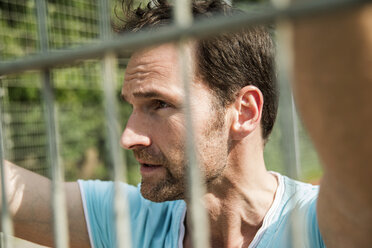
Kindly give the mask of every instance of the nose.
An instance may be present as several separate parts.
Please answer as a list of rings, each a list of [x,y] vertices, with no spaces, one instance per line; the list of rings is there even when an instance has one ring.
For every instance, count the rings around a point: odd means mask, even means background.
[[[123,148],[128,150],[138,148],[136,147],[141,147],[145,146],[146,147],[151,145],[151,140],[148,134],[145,132],[146,128],[139,120],[139,118],[137,117],[132,113],[124,130],[121,137],[120,142],[120,143]]]

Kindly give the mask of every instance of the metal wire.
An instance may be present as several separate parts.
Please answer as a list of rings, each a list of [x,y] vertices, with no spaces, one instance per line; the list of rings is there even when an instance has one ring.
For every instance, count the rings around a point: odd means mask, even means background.
[[[303,2],[284,8],[277,9],[272,7],[263,8],[262,12],[249,15],[240,15],[232,17],[223,17],[201,20],[194,25],[180,25],[181,21],[176,25],[162,29],[156,32],[142,32],[130,36],[115,38],[105,34],[102,42],[62,52],[48,52],[48,38],[46,30],[46,17],[40,17],[45,20],[39,23],[41,54],[28,58],[24,58],[20,61],[4,62],[0,63],[0,74],[8,74],[31,69],[43,69],[42,76],[44,84],[43,90],[46,107],[46,117],[48,125],[49,149],[49,156],[53,171],[53,189],[56,193],[53,200],[55,224],[55,232],[62,224],[62,232],[67,232],[67,216],[63,217],[64,199],[61,184],[63,180],[63,169],[60,165],[57,138],[57,127],[55,126],[54,101],[50,71],[45,69],[80,60],[91,58],[100,57],[104,59],[102,63],[104,74],[103,86],[105,90],[105,96],[106,114],[109,125],[109,137],[114,167],[116,193],[115,206],[118,219],[130,220],[126,209],[126,204],[120,202],[124,201],[120,192],[118,181],[123,180],[125,171],[116,140],[118,136],[115,106],[115,102],[110,102],[114,97],[114,71],[116,60],[114,52],[122,54],[123,49],[130,49],[171,41],[181,40],[180,47],[182,68],[187,68],[190,63],[182,42],[187,37],[204,37],[215,34],[225,30],[233,31],[247,25],[265,22],[270,22],[279,18],[297,18],[322,12],[357,6],[370,2],[370,0],[317,0]],[[299,170],[299,153],[297,125],[297,118],[292,96],[285,91],[289,89],[287,84],[282,90],[282,94],[287,95],[285,107],[288,118],[287,128],[283,129],[283,135],[291,140],[287,143],[293,149],[285,149],[288,155],[286,164],[293,165],[288,173],[291,177],[298,178]],[[187,113],[188,134],[187,151],[190,157],[191,164],[197,165],[194,148],[192,125],[190,109]],[[208,247],[208,235],[201,235],[208,227],[197,232],[195,228],[201,227],[199,220],[206,218],[203,213],[201,217],[192,217],[199,222],[194,229],[194,234],[203,236],[194,241],[194,247]],[[128,223],[117,221],[117,232],[121,234],[123,229],[125,234],[123,240],[118,240],[119,247],[129,247],[126,242],[130,242]],[[195,181],[200,184],[195,187],[192,181],[191,189],[196,200],[204,192],[199,190],[201,179]],[[68,243],[68,238],[62,238],[64,234],[59,236],[55,237],[57,247],[66,247]],[[38,16],[45,14],[45,1],[37,0]],[[2,131],[0,125],[0,161],[1,170],[3,170],[2,160],[3,156]],[[196,170],[191,170],[190,180],[200,177]],[[183,70],[184,82],[189,82],[189,72]],[[185,84],[186,102],[189,101],[188,83]],[[198,213],[201,208],[196,201],[195,207],[196,211],[190,210]],[[282,72],[287,70],[287,76],[291,74],[290,68],[283,68]],[[289,78],[282,78],[280,82],[289,82]],[[105,25],[101,30],[101,36],[105,31]],[[56,42],[56,47],[60,47],[60,43]],[[288,61],[281,64],[288,66]],[[293,244],[298,244],[295,239]],[[106,1],[101,0],[101,4]]]
[[[193,73],[192,64],[193,66],[192,58],[189,53],[187,47],[187,40],[181,38],[178,43],[179,63],[181,78],[184,88],[184,92],[186,124],[186,154],[189,162],[187,171],[188,192],[190,202],[188,211],[189,213],[188,217],[190,220],[191,227],[189,227],[191,235],[193,247],[200,248],[210,247],[209,242],[209,226],[208,217],[202,201],[206,191],[203,181],[203,176],[198,165],[196,154],[193,125],[193,121],[190,103],[190,87]],[[188,27],[192,25],[192,20],[193,20],[190,0],[177,0],[174,7],[175,21],[176,25],[180,27]]]
[[[264,7],[260,12],[224,17],[208,18],[202,19],[190,27],[181,27],[174,25],[162,28],[154,32],[145,31],[119,37],[78,48],[61,52],[49,52],[18,60],[11,62],[4,62],[0,63],[0,74],[9,74],[27,70],[55,67],[56,66],[90,58],[102,57],[109,51],[123,54],[123,51],[145,47],[151,45],[178,40],[182,37],[197,37],[201,38],[217,34],[223,31],[234,31],[238,30],[242,27],[253,24],[271,22],[282,17],[295,18],[299,18],[323,12],[327,12],[348,8],[356,7],[371,2],[371,0],[315,0],[311,1],[301,1],[281,10],[271,6]]]
[[[281,139],[281,148],[284,159],[284,164],[286,173],[290,178],[299,179],[300,175],[300,155],[297,116],[291,86],[293,82],[294,72],[293,28],[291,22],[287,19],[280,18],[277,23],[277,54],[276,58],[277,62],[278,78],[278,82],[280,89],[280,99],[281,115],[280,119]],[[301,241],[303,240],[303,232],[301,232],[299,214],[296,209],[297,197],[296,192],[294,189],[289,204],[295,210],[291,212],[290,221],[290,230],[292,242],[291,247],[302,247]],[[273,4],[278,8],[287,8],[291,1],[289,0],[272,0]]]
[[[278,75],[278,84],[280,88],[280,104],[282,112],[282,117],[280,117],[282,134],[283,142],[284,146],[282,146],[283,150],[283,154],[285,154],[285,165],[287,165],[288,175],[293,178],[298,179],[300,170],[300,156],[297,121],[298,118],[295,109],[295,105],[291,88],[293,81],[293,61],[294,57],[293,50],[293,35],[292,24],[286,19],[280,19],[277,23],[277,34],[276,38],[277,42],[277,53],[276,60]],[[283,8],[283,1],[279,0],[280,1],[272,0],[279,8]]]
[[[50,75],[50,71],[47,69],[41,71],[41,75],[43,86],[43,95],[45,107],[45,119],[47,124],[48,144],[48,157],[51,168],[52,184],[52,193],[53,219],[54,243],[57,248],[67,248],[69,243],[68,228],[68,223],[64,187],[63,180],[64,182],[64,168],[60,160],[58,144],[58,129],[56,125],[53,85]],[[36,0],[40,46],[41,52],[47,52],[49,44],[47,26],[47,14],[45,0]]]
[[[0,0],[0,7],[1,11],[0,18],[1,22],[0,23],[0,62],[29,54],[36,53],[38,42],[37,33],[33,31],[36,30],[37,23],[35,15],[35,4],[31,3],[34,1],[12,0]],[[13,48],[18,45],[25,49],[8,49],[11,47]],[[5,23],[7,25],[1,25]]]
[[[126,192],[122,190],[120,184],[126,181],[126,163],[119,146],[118,141],[119,133],[118,131],[119,127],[117,115],[115,99],[115,82],[114,78],[116,65],[116,58],[114,54],[107,54],[104,59],[103,64],[103,75],[104,77],[102,81],[104,90],[104,96],[106,122],[107,126],[109,142],[110,155],[112,159],[114,180],[115,184],[114,211],[116,216],[115,221],[116,224],[117,246],[126,248],[131,246],[130,223],[129,208],[127,203]]]
[[[125,160],[118,144],[118,137],[120,137],[119,128],[119,123],[117,115],[117,105],[115,100],[116,78],[117,59],[114,53],[110,53],[105,54],[102,64],[103,71],[102,86],[104,90],[104,102],[109,144],[110,156],[112,160],[115,190],[114,205],[113,205],[115,216],[117,248],[131,248],[130,217],[127,201],[126,193],[119,184],[126,182],[126,173],[127,169],[126,160]],[[99,0],[100,12],[100,32],[102,40],[107,40],[112,37],[110,22],[110,10],[109,6],[110,1],[104,0]]]
[[[89,43],[99,38],[99,15],[100,9],[97,5],[100,1],[80,0],[71,0],[66,2],[62,1],[54,1],[49,3],[54,7],[49,9],[48,17],[49,23],[48,27],[49,33],[54,34],[50,38],[49,43],[50,49],[58,49]]]
[[[51,170],[52,182],[52,194],[53,216],[54,243],[57,248],[67,248],[69,243],[68,228],[68,223],[64,187],[64,169],[59,155],[57,127],[56,125],[54,101],[54,95],[49,71],[47,70],[42,72],[43,90],[43,94],[45,109],[45,116],[47,125],[48,143],[48,158]]]
[[[5,157],[4,154],[3,135],[2,118],[3,120],[2,107],[1,105],[0,108],[0,169],[1,179],[0,177],[1,183],[1,222],[3,235],[3,239],[2,240],[0,236],[0,241],[1,243],[2,241],[5,248],[9,248],[13,247],[12,237],[13,235],[13,224],[12,219],[10,215],[7,199],[6,190],[7,184],[6,186],[5,175],[4,161]],[[2,245],[0,242],[0,247]]]

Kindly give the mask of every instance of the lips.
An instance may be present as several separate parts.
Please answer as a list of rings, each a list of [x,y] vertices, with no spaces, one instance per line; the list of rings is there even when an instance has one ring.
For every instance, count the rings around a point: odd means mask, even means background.
[[[141,162],[141,169],[140,167],[141,175],[144,176],[148,176],[152,174],[153,176],[160,168],[161,170],[161,165],[156,165],[144,163],[142,164]]]
[[[157,164],[146,163],[140,162],[140,171],[142,175],[142,176],[149,175],[154,173],[160,169],[162,168],[162,166]]]
[[[155,163],[148,160],[137,159],[138,163],[139,162],[141,166],[146,167],[161,167],[162,165],[160,164],[155,162]]]
[[[162,165],[158,165],[146,163],[141,163],[140,162],[141,166],[146,167],[159,167]]]

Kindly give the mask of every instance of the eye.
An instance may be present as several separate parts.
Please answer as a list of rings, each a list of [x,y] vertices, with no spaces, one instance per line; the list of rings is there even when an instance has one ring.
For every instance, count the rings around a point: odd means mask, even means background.
[[[167,108],[172,106],[171,105],[161,100],[154,100],[153,104],[153,108],[156,110]]]

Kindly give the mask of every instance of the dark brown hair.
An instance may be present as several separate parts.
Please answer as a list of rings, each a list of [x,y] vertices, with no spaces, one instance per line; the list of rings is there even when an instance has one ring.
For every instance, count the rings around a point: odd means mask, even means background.
[[[235,33],[222,33],[213,37],[196,41],[195,49],[196,61],[196,73],[213,91],[222,106],[226,107],[234,101],[240,89],[248,85],[253,85],[259,88],[263,94],[264,100],[262,119],[261,123],[262,127],[262,135],[265,141],[271,132],[277,115],[278,99],[278,89],[275,81],[274,58],[274,46],[267,27],[263,26],[256,26],[247,28]],[[172,6],[165,0],[153,0],[143,7],[132,8],[132,0],[128,1],[123,0],[123,8],[126,18],[122,26],[115,26],[116,31],[120,33],[125,32],[135,32],[144,28],[157,28],[161,26],[167,25],[172,22]],[[232,8],[222,0],[207,0],[203,1],[193,1],[193,14],[195,18],[204,17],[209,17],[219,14],[230,16],[237,12],[242,12]]]

